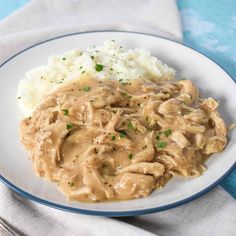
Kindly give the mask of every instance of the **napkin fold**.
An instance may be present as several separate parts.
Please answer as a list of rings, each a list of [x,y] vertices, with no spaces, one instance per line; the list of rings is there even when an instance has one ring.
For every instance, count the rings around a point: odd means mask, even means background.
[[[34,203],[21,197],[4,186],[0,182],[0,216],[9,222],[14,229],[23,235],[34,236],[45,236],[49,235],[56,236],[95,236],[119,236],[125,234],[125,236],[133,236],[137,235],[148,236],[153,236],[154,234],[131,224],[126,223],[122,221],[104,217],[81,215],[58,210]]]

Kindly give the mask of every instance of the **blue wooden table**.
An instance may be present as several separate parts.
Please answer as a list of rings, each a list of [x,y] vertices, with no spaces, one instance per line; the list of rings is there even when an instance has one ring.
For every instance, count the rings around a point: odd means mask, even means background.
[[[197,0],[178,0],[177,2],[181,14],[183,27],[184,39],[184,44],[194,48],[210,57],[223,67],[234,79],[236,81],[236,0]],[[29,0],[0,0],[0,20],[12,13],[19,8],[29,2]],[[236,170],[234,170],[228,177],[221,182],[221,185],[236,198]]]

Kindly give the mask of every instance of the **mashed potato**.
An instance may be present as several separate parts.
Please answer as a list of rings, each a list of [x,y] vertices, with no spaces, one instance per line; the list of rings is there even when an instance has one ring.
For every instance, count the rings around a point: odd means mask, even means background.
[[[150,52],[144,49],[125,50],[113,40],[105,42],[102,46],[96,46],[89,48],[85,51],[77,50],[69,51],[62,55],[53,56],[49,57],[47,64],[36,67],[26,73],[24,78],[19,82],[18,95],[17,94],[20,108],[25,116],[30,115],[37,104],[47,95],[66,81],[79,78],[84,74],[89,74],[94,78],[99,79],[103,79],[107,78],[123,82],[144,77],[161,80],[171,80],[175,73],[174,69],[172,69],[155,57],[151,56]]]

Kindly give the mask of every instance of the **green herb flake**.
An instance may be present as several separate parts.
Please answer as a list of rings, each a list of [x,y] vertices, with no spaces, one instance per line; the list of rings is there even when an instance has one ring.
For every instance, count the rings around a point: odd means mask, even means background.
[[[160,140],[160,136],[158,136],[160,135],[156,136],[156,140]]]
[[[99,72],[103,70],[104,66],[100,64],[96,64],[95,69],[98,73]]]
[[[83,74],[87,71],[82,71],[81,74]]]
[[[119,134],[120,138],[125,138],[126,136],[127,135],[123,132],[122,132]]]
[[[157,148],[161,149],[166,147],[167,146],[167,142],[165,141],[158,141],[156,145]]]
[[[111,139],[113,140],[111,141],[115,141],[116,137],[114,134]]]
[[[71,129],[74,125],[71,123],[67,123],[66,126],[67,129]]]
[[[131,121],[129,121],[127,125],[129,127],[127,128],[134,129],[134,127]]]
[[[128,157],[131,161],[133,157],[133,154],[131,153],[129,153]]]
[[[63,56],[62,60],[66,60],[65,56],[64,58]]]
[[[164,135],[167,137],[171,135],[172,134],[172,130],[170,129],[168,129],[164,131]]]
[[[120,94],[125,97],[129,95],[128,94],[124,92],[121,92]]]
[[[75,183],[73,182],[68,182],[68,185],[71,187],[75,186]]]
[[[17,99],[21,99],[20,95],[18,98],[17,96]]]
[[[91,56],[92,61],[94,58],[94,56]]]
[[[65,109],[62,110],[64,115],[67,116],[68,116],[69,112],[69,110]]]
[[[88,92],[91,88],[90,86],[84,86],[83,89],[84,92]]]
[[[146,145],[142,147],[142,149],[146,149],[147,147],[147,145]]]

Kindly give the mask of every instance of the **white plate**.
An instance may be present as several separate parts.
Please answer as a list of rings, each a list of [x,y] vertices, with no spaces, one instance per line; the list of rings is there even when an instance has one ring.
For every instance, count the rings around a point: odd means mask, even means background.
[[[235,164],[236,142],[236,130],[230,131],[230,140],[226,149],[223,153],[212,156],[206,164],[208,169],[201,177],[190,180],[175,178],[170,181],[165,188],[153,192],[149,197],[141,199],[127,201],[103,203],[90,203],[70,202],[66,201],[65,196],[58,192],[55,184],[49,183],[41,179],[36,177],[32,170],[31,163],[28,159],[28,155],[20,144],[18,131],[21,117],[20,112],[17,106],[16,95],[18,81],[24,77],[24,73],[32,68],[41,64],[46,63],[48,57],[53,54],[58,54],[74,48],[80,48],[84,49],[89,46],[102,44],[106,39],[114,39],[123,45],[128,48],[143,47],[147,49],[153,54],[178,71],[179,78],[186,78],[190,79],[198,86],[203,97],[211,96],[221,101],[220,112],[228,124],[233,123],[233,117],[236,113],[236,85],[227,73],[215,63],[200,53],[178,43],[151,35],[130,32],[106,31],[102,32],[87,32],[74,34],[60,37],[49,40],[29,48],[17,54],[1,65],[0,74],[0,104],[1,109],[0,122],[1,126],[0,139],[0,180],[17,192],[30,199],[43,204],[60,209],[79,213],[108,216],[119,216],[143,214],[169,209],[190,201],[205,193],[218,184],[220,180],[228,174]]]

